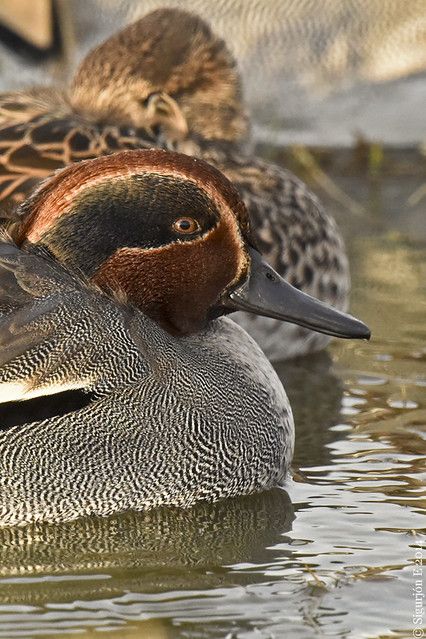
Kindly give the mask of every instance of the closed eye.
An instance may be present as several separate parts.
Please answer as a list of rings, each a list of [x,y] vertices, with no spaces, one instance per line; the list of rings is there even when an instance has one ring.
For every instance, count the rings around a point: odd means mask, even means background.
[[[145,99],[141,100],[140,99],[140,104],[145,107],[148,107],[149,105],[155,97],[159,96],[161,94],[158,92],[152,92],[154,93],[150,93]]]

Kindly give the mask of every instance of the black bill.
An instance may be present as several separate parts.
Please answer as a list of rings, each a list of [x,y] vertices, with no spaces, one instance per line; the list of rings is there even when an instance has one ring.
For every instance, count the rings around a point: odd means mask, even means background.
[[[250,248],[251,265],[248,277],[241,285],[231,291],[224,303],[228,309],[246,311],[296,324],[318,332],[341,338],[369,339],[371,334],[369,328],[362,322],[352,316],[337,310],[295,288],[287,282],[267,264],[256,250]]]

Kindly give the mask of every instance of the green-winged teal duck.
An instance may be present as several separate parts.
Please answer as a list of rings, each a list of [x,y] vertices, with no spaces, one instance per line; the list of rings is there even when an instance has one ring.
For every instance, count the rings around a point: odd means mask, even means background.
[[[336,336],[368,338],[368,328],[353,317],[333,309],[290,286],[266,263],[253,245],[247,211],[236,189],[222,174],[202,160],[161,150],[124,152],[71,165],[46,181],[22,206],[23,225],[13,231],[17,244],[4,240],[0,245],[0,394],[2,401],[24,400],[78,388],[89,397],[85,406],[33,423],[17,424],[0,432],[0,524],[7,525],[39,520],[58,521],[163,505],[180,506],[266,490],[285,478],[293,451],[294,433],[291,409],[281,383],[263,352],[243,329],[223,315],[238,309],[289,321]]]

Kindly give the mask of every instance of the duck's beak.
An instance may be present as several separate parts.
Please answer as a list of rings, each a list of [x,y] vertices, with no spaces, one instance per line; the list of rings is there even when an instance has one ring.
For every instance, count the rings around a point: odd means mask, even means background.
[[[230,292],[225,303],[228,308],[250,312],[300,325],[318,332],[341,338],[369,339],[371,334],[369,329],[364,323],[349,315],[335,309],[295,288],[287,282],[263,260],[262,256],[254,249],[250,248],[249,252],[251,260],[248,276],[244,282]]]

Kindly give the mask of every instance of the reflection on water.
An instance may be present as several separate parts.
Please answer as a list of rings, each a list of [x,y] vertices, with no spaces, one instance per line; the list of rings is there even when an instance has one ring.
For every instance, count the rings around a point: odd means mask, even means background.
[[[161,511],[59,525],[0,530],[0,638],[51,636],[169,639],[173,637],[246,639],[334,637],[343,638],[412,637],[413,596],[413,559],[422,539],[420,534],[425,503],[424,464],[426,417],[426,281],[425,238],[404,234],[420,216],[419,209],[412,211],[392,199],[392,215],[386,216],[375,200],[373,213],[355,220],[338,217],[346,231],[353,269],[353,311],[372,326],[374,337],[372,343],[336,342],[327,354],[276,365],[292,400],[297,426],[294,480],[270,493],[213,505],[200,505],[189,511]]]
[[[291,527],[294,516],[292,505],[286,492],[278,488],[266,493],[214,504],[201,504],[189,510],[160,509],[144,513],[130,513],[105,519],[85,519],[60,525],[36,524],[23,528],[0,528],[0,601],[4,599],[2,588],[7,585],[6,599],[21,588],[22,578],[28,584],[27,603],[45,602],[59,594],[64,597],[67,590],[71,599],[79,592],[89,594],[94,584],[54,579],[43,583],[43,589],[33,590],[30,585],[42,575],[59,576],[65,573],[76,573],[93,576],[93,572],[106,571],[114,573],[114,581],[104,579],[103,574],[97,587],[97,594],[121,592],[123,585],[137,587],[151,593],[175,589],[192,589],[216,587],[228,581],[222,565],[272,562],[274,554],[269,548],[274,546]]]

